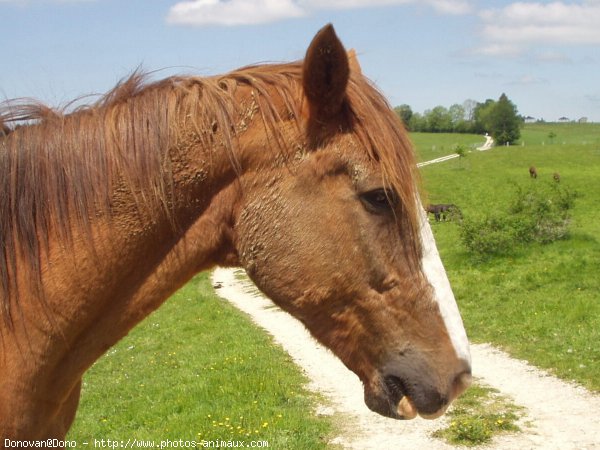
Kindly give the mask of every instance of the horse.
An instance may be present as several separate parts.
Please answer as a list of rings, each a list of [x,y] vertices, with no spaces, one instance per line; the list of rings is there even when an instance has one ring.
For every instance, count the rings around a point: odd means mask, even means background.
[[[462,219],[462,213],[459,207],[453,204],[430,204],[425,209],[427,213],[434,214],[435,221],[439,222],[442,220],[446,221],[446,212],[449,219],[455,218]]]
[[[0,114],[4,123],[21,123],[0,140],[0,417],[0,436],[6,439],[63,439],[72,423],[79,402],[82,374],[104,353],[196,273],[218,266],[243,266],[255,284],[279,306],[297,318],[363,382],[365,404],[378,414],[398,419],[436,418],[470,385],[471,371],[468,342],[460,314],[420,203],[415,158],[405,131],[385,98],[364,75],[354,55],[347,53],[331,24],[317,32],[301,62],[249,66],[214,77],[174,76],[152,82],[138,69],[93,104],[66,111],[12,101]]]
[[[529,173],[531,178],[536,179],[538,174],[535,166],[530,166],[529,169]]]

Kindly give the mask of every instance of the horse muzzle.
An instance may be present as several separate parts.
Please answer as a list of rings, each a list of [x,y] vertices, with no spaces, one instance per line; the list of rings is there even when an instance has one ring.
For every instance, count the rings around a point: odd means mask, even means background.
[[[373,389],[365,387],[365,403],[373,411],[384,416],[400,420],[413,419],[418,415],[426,419],[435,419],[444,414],[450,403],[468,388],[472,380],[470,367],[466,364],[462,368],[449,377],[449,381],[440,386],[436,385],[432,380],[428,380],[427,374],[417,378],[410,377],[401,371],[389,372],[377,376],[377,380]]]

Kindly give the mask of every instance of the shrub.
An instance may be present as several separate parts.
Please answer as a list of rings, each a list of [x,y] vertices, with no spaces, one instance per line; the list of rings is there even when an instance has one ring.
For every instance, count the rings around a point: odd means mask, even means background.
[[[558,184],[531,183],[527,190],[517,185],[515,197],[505,212],[501,211],[490,213],[481,218],[467,219],[462,222],[461,229],[461,240],[468,250],[480,258],[492,255],[505,255],[510,254],[524,245],[533,242],[545,244],[567,237],[569,226],[571,222],[569,211],[573,206],[577,194]]]

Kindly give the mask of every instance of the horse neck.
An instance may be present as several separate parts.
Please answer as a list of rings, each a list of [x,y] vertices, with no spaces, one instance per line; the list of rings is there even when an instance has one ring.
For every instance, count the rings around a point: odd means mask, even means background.
[[[16,295],[11,302],[16,338],[35,342],[33,335],[55,335],[60,345],[77,347],[88,338],[89,354],[98,356],[105,348],[100,349],[93,345],[94,336],[102,335],[103,346],[112,345],[134,325],[160,304],[195,273],[218,262],[233,260],[226,235],[235,190],[236,171],[231,162],[232,154],[225,139],[212,124],[213,119],[202,118],[197,123],[187,119],[171,125],[170,132],[178,137],[152,160],[165,162],[160,171],[147,174],[152,183],[145,184],[142,170],[147,161],[133,161],[133,169],[122,166],[117,153],[109,154],[102,169],[113,173],[113,181],[100,180],[111,189],[103,199],[106,189],[79,183],[85,193],[69,199],[66,207],[59,204],[49,205],[50,215],[44,223],[49,229],[36,231],[40,237],[39,254],[20,251],[16,242]],[[121,150],[140,151],[125,148],[126,140],[117,129],[109,132],[97,128],[90,136],[110,136],[122,143]],[[43,272],[43,298],[31,280],[40,280]],[[88,119],[66,118],[63,127],[76,127],[71,121]],[[51,348],[33,348],[34,353],[53,353]],[[35,128],[14,133],[23,141],[24,132],[35,133]],[[209,137],[199,125],[209,124]],[[61,196],[48,194],[48,203]],[[61,140],[56,138],[50,143],[54,148]],[[76,166],[71,158],[66,170]],[[187,118],[189,111],[178,115]],[[30,151],[33,155],[38,149],[33,147]],[[81,205],[85,199],[91,203]]]

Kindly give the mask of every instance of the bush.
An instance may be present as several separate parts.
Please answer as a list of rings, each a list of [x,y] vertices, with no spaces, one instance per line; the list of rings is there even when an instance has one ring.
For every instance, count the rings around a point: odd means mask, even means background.
[[[573,206],[577,194],[557,184],[532,183],[527,190],[517,185],[515,198],[505,212],[498,212],[490,213],[481,218],[463,220],[461,227],[461,239],[466,248],[480,258],[492,255],[507,255],[529,243],[534,242],[545,244],[567,237],[571,221],[569,211]]]

